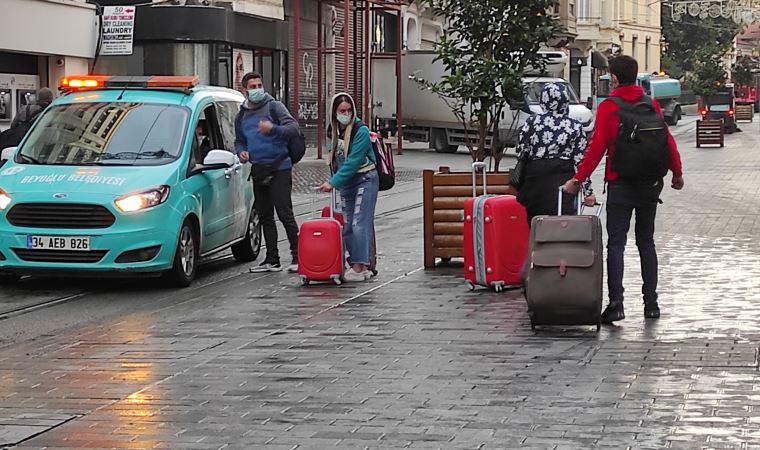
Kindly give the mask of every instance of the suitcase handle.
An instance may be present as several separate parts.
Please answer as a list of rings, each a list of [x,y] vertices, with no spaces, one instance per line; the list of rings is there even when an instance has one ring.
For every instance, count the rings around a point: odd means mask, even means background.
[[[563,197],[564,191],[563,186],[559,186],[558,191],[558,207],[557,211],[558,211],[557,215],[562,216]],[[577,201],[576,210],[578,215],[580,215],[582,211],[583,206],[583,202],[581,193],[580,192],[576,195]]]
[[[602,212],[604,207],[604,203],[603,202],[601,203],[598,202],[593,205],[598,207],[598,208],[595,214],[597,218],[598,217],[601,217]],[[582,207],[582,211],[586,208],[585,203]]]
[[[477,174],[479,168],[482,172],[483,186],[483,195],[487,195],[487,183],[486,162],[473,162],[472,165],[472,181],[473,197],[477,197]]]
[[[581,215],[586,207],[582,200],[582,196],[580,192],[576,195],[577,199],[577,214]],[[560,186],[558,192],[558,216],[562,216],[562,194],[564,193],[563,186]],[[604,203],[597,202],[594,206],[599,206],[595,214],[597,217],[601,217],[604,207]]]
[[[334,188],[330,192],[331,196],[331,200],[329,205],[330,209],[330,218],[335,218],[335,211],[337,202],[337,198],[336,189]],[[312,218],[317,218],[317,213],[316,200],[318,195],[321,191],[321,186],[317,186],[313,188],[314,195],[312,197]]]

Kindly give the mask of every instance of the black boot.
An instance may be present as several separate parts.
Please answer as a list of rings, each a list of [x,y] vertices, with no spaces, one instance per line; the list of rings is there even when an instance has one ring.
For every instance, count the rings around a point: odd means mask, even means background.
[[[652,302],[645,303],[644,308],[644,314],[645,318],[656,319],[660,317],[660,311],[657,300]]]
[[[603,323],[609,324],[613,322],[623,320],[625,317],[623,303],[622,301],[610,301],[610,302],[602,314],[601,319]]]

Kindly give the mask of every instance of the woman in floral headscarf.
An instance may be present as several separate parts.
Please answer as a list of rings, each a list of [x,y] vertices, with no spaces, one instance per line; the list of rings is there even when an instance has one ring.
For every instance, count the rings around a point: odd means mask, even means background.
[[[569,116],[569,97],[564,85],[556,83],[547,83],[541,91],[540,104],[544,112],[530,116],[526,121],[519,133],[518,158],[526,158],[521,182],[519,188],[518,201],[526,208],[529,224],[536,215],[553,215],[557,213],[557,198],[559,186],[563,185],[566,180],[573,177],[587,147],[588,141],[581,123]],[[565,194],[563,205],[563,214],[575,214],[575,199]],[[595,201],[590,180],[583,185],[586,205],[593,205]]]

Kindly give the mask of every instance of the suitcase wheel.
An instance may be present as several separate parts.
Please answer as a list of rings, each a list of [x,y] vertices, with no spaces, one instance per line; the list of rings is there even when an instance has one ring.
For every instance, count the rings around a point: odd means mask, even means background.
[[[475,289],[475,284],[468,280],[466,283],[467,286],[470,291],[474,291]]]
[[[536,330],[536,325],[535,323],[531,321],[531,330],[534,331]]]
[[[599,323],[601,322],[597,323],[596,328],[597,332],[599,332],[601,328],[601,323]]]
[[[300,276],[300,282],[302,286],[306,286],[310,284],[310,280],[304,276]]]
[[[494,291],[498,293],[502,292],[504,289],[504,284],[502,283],[497,283],[493,285]]]
[[[333,276],[331,277],[334,283],[339,286],[343,283],[342,278],[339,276]]]

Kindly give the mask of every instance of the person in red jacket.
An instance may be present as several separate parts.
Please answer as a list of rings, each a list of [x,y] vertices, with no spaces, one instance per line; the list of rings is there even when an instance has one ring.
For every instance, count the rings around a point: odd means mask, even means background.
[[[658,273],[658,264],[654,240],[654,229],[657,205],[664,185],[662,179],[646,183],[621,180],[608,161],[605,172],[605,180],[608,184],[607,205],[608,261],[607,259],[609,303],[602,315],[602,321],[607,324],[624,319],[623,296],[624,252],[632,215],[636,213],[635,237],[641,260],[643,284],[644,313],[646,318],[658,318],[660,314],[657,291]],[[571,193],[577,193],[582,183],[589,178],[606,153],[610,162],[614,156],[620,121],[618,113],[619,107],[613,100],[609,99],[601,103],[597,112],[596,127],[589,147],[573,178],[564,183],[564,191]],[[636,85],[638,65],[635,59],[627,56],[618,56],[611,61],[609,66],[613,89],[610,97],[618,97],[631,104],[639,103],[645,95],[643,88]],[[669,169],[672,173],[671,187],[679,191],[684,185],[680,155],[675,140],[667,130]],[[662,112],[658,102],[652,98],[652,104],[662,117]]]

